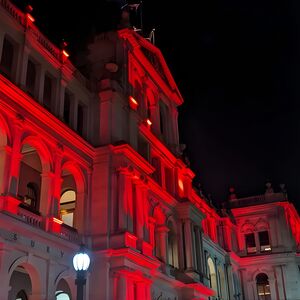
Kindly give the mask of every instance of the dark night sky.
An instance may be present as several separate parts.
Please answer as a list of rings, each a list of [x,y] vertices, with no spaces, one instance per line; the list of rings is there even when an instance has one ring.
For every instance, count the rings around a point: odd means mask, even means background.
[[[149,32],[152,27],[156,27],[156,44],[162,51],[185,100],[185,104],[180,109],[180,123],[181,143],[187,144],[187,152],[193,169],[197,174],[196,180],[201,182],[206,192],[211,193],[216,203],[225,200],[229,185],[235,186],[239,196],[248,196],[263,193],[266,179],[271,179],[275,188],[282,182],[286,183],[290,198],[300,209],[300,190],[298,186],[300,167],[300,135],[299,131],[300,71],[300,5],[298,0],[279,1],[275,0],[219,0],[197,1],[197,8],[194,1],[183,1],[181,5],[161,0],[144,0],[144,18],[145,30]],[[117,20],[114,3],[103,0],[86,1],[71,5],[71,1],[43,0],[32,0],[37,26],[57,44],[63,38],[70,42],[69,49],[72,55],[83,45],[86,38],[92,30],[103,31],[111,28]],[[21,5],[26,2],[18,0]]]

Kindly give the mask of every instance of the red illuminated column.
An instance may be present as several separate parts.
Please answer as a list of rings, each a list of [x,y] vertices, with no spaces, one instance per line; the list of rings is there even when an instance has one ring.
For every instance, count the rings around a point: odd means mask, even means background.
[[[9,182],[9,193],[13,195],[17,195],[18,189],[19,176],[20,168],[20,163],[22,158],[21,151],[21,141],[22,125],[20,120],[20,122],[18,121],[14,128],[14,137],[12,150],[11,155],[10,175]]]
[[[131,179],[127,170],[121,170],[123,171],[119,171],[118,180],[118,187],[119,191],[118,196],[119,194],[118,201],[118,227],[119,231],[124,231],[129,230],[127,231],[133,232],[133,214],[132,191],[132,184]]]
[[[159,226],[158,226],[156,230],[156,234],[158,235],[159,246],[158,251],[159,249],[159,257],[165,262],[167,262],[167,234],[168,236],[169,229],[167,226],[163,225]]]
[[[11,154],[12,150],[9,146],[2,146],[0,149],[0,195],[3,194],[7,194],[8,186],[8,171],[10,170],[8,170],[10,163]]]
[[[137,293],[136,299],[146,299],[146,286],[144,282],[142,281],[140,281],[136,283],[136,287]],[[135,299],[134,297],[133,299]]]
[[[132,205],[136,205],[136,211],[135,209],[136,215],[135,217],[136,221],[136,226],[135,230],[136,235],[140,241],[143,241],[144,237],[144,228],[145,224],[144,219],[144,211],[145,193],[145,189],[143,185],[143,184],[140,183],[135,185],[136,195],[135,200],[137,201]]]
[[[149,234],[150,244],[153,246],[151,247],[155,247],[155,219],[152,217],[148,217],[149,225]]]
[[[116,300],[131,300],[128,298],[129,288],[125,274],[120,274],[119,278],[118,276],[117,286],[117,290],[113,292],[117,295]]]
[[[51,212],[54,217],[60,218],[59,212],[60,210],[59,206],[60,206],[61,185],[62,184],[61,171],[62,155],[62,151],[58,150],[57,151],[54,156],[54,169],[53,188],[53,200]]]

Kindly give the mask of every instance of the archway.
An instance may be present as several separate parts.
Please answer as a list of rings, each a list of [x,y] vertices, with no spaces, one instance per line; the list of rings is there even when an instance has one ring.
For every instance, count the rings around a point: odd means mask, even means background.
[[[256,280],[258,299],[261,300],[271,300],[271,295],[270,286],[269,282],[268,277],[265,273],[260,273],[256,276]]]
[[[24,144],[21,149],[22,158],[20,164],[19,182],[18,189],[18,195],[21,199],[23,201],[22,206],[30,210],[35,212],[39,211],[40,203],[40,195],[42,180],[41,176],[42,174],[42,165],[40,157],[36,149],[28,144]]]
[[[29,295],[31,295],[32,291],[32,284],[31,279],[28,273],[23,266],[18,266],[12,273],[9,284],[11,288],[9,292],[9,295],[8,299],[15,300],[27,300]]]
[[[61,279],[58,284],[56,290],[55,294],[56,300],[71,300],[71,291],[69,286],[65,279]]]
[[[84,218],[84,210],[85,188],[85,182],[83,174],[80,169],[72,162],[68,162],[63,165],[62,170],[61,176],[62,180],[61,190],[60,207],[60,216],[65,225],[81,230],[83,228]]]

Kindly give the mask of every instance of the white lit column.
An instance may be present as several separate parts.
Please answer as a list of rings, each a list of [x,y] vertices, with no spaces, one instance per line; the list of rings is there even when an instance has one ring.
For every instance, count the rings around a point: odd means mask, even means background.
[[[163,225],[159,226],[158,226],[156,230],[156,234],[158,235],[159,245],[159,257],[165,262],[167,262],[167,235],[169,231],[169,229],[167,226]]]
[[[187,219],[186,218],[183,222],[184,226],[184,236],[183,247],[185,248],[186,260],[186,267],[187,271],[193,270],[193,246],[192,231],[191,220]]]

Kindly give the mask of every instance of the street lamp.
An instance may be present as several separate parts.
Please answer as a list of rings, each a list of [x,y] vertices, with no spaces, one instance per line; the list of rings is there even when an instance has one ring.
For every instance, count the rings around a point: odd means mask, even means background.
[[[73,264],[74,268],[76,271],[77,275],[75,283],[77,286],[77,300],[83,300],[83,294],[84,286],[86,282],[86,278],[85,276],[90,264],[90,258],[86,252],[84,247],[85,246],[81,245],[79,252],[74,255],[73,260]]]

